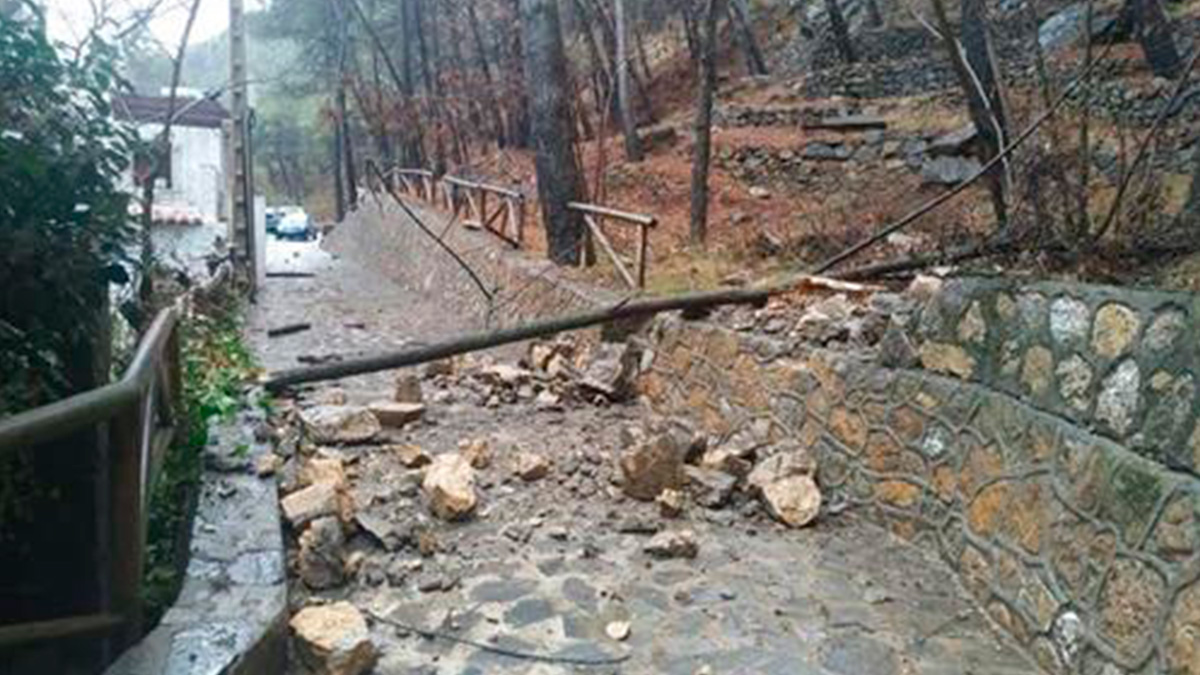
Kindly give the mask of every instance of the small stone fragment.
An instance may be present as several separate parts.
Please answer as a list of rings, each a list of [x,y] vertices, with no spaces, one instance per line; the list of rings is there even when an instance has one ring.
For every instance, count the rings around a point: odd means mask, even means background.
[[[337,488],[332,483],[317,483],[288,495],[279,502],[284,515],[293,528],[298,529],[315,518],[337,514],[339,507]]]
[[[291,618],[290,625],[296,639],[297,653],[307,666],[322,675],[361,675],[370,671],[374,666],[377,656],[375,647],[371,640],[365,618],[350,602],[341,601],[329,605],[306,607]]]
[[[623,641],[627,639],[631,632],[631,624],[627,621],[614,621],[607,624],[605,630],[608,637],[615,641]]]
[[[273,476],[283,464],[283,459],[274,453],[267,453],[262,455],[256,460],[255,467],[256,475],[262,478]]]
[[[437,456],[427,470],[421,487],[429,500],[431,511],[438,517],[445,520],[459,520],[467,517],[474,511],[477,501],[474,470],[466,458],[456,452]]]
[[[425,406],[420,403],[402,403],[390,401],[379,401],[370,404],[369,409],[383,426],[395,428],[401,428],[408,424],[418,421],[424,416]]]
[[[691,530],[672,530],[658,533],[647,542],[643,548],[644,552],[652,557],[661,559],[680,558],[686,558],[691,559],[697,556],[699,547],[694,534]]]
[[[313,521],[299,539],[298,570],[301,579],[310,589],[321,590],[332,588],[344,583],[344,565],[342,559],[342,549],[344,540],[341,525],[336,517],[326,516]]]
[[[736,478],[732,475],[723,471],[714,471],[699,467],[689,466],[685,468],[693,496],[698,504],[708,508],[720,508],[728,502],[736,485]]]
[[[562,408],[561,401],[561,397],[554,393],[548,390],[544,390],[536,396],[534,403],[536,408],[540,410],[559,410]]]
[[[491,463],[491,451],[489,441],[485,438],[478,438],[474,439],[461,439],[458,445],[459,451],[467,460],[471,467],[480,470],[488,468]]]
[[[344,406],[348,404],[348,396],[345,390],[340,388],[332,388],[321,391],[313,401],[319,405],[340,406]]]
[[[359,443],[368,441],[375,437],[381,430],[380,422],[368,409],[360,406],[330,406],[326,405],[309,408],[302,410],[300,416],[305,429],[312,441],[319,444],[352,443]]]
[[[400,444],[391,446],[390,449],[404,466],[411,469],[420,468],[426,466],[432,462],[431,458],[425,450],[418,446],[413,444]]]
[[[415,373],[405,372],[397,376],[395,383],[395,390],[393,400],[398,403],[420,404],[424,402],[420,378]]]
[[[516,461],[515,472],[519,477],[528,482],[539,480],[547,476],[550,470],[550,464],[548,460],[541,455],[531,452],[523,451],[517,454]]]
[[[680,491],[668,488],[664,490],[656,497],[655,501],[659,506],[661,515],[667,518],[677,518],[682,515],[684,508],[684,496]]]

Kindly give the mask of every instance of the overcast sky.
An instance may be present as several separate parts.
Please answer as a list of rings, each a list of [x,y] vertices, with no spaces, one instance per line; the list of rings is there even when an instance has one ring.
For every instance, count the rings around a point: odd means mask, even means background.
[[[79,42],[93,24],[92,3],[87,0],[42,0],[47,8],[51,34],[56,38],[73,44]],[[153,33],[174,51],[182,34],[192,0],[166,0],[150,25]],[[228,25],[228,0],[202,0],[190,40],[192,44],[204,41],[221,33]],[[118,21],[125,21],[138,10],[153,5],[155,0],[106,0]],[[267,0],[245,0],[247,11],[257,9],[267,4]],[[97,5],[104,4],[104,0],[94,0]]]

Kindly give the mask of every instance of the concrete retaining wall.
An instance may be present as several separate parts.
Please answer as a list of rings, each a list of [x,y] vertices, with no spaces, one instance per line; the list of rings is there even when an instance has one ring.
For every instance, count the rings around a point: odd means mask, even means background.
[[[1192,296],[1081,286],[1035,285],[1013,290],[990,280],[947,285],[907,328],[892,326],[882,350],[897,367],[885,367],[869,354],[786,350],[766,338],[670,319],[659,320],[652,334],[653,364],[640,383],[646,398],[662,413],[692,417],[709,432],[722,436],[750,433],[765,441],[795,438],[818,454],[827,510],[845,509],[886,524],[897,535],[940,553],[996,623],[1011,634],[1050,672],[1200,674],[1200,481],[1183,468],[1195,469],[1188,453],[1193,421],[1192,366],[1195,349]],[[1079,405],[1061,390],[1074,375],[1060,363],[1084,361],[1094,374],[1090,386],[1078,388]],[[1108,393],[1126,378],[1136,381],[1131,394]],[[1136,379],[1119,374],[1136,365]]]

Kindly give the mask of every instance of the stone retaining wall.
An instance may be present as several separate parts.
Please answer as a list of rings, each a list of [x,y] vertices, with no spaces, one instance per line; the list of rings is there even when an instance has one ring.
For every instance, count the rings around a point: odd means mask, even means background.
[[[1200,332],[1196,324],[1197,298],[1190,294],[1049,283],[1017,284],[1006,281],[971,280],[950,282],[905,332],[917,354],[916,363],[905,363],[904,348],[892,355],[894,365],[909,365],[988,386],[1120,443],[1136,453],[1179,470],[1195,473],[1200,466],[1200,426],[1196,425],[1200,404],[1194,372],[1200,364]],[[903,339],[893,333],[888,340]]]
[[[650,338],[650,368],[641,376],[642,393],[659,412],[690,417],[720,439],[748,433],[764,444],[792,437],[817,453],[827,514],[846,510],[879,521],[913,544],[938,552],[997,625],[1013,636],[1049,673],[1145,673],[1200,674],[1200,480],[1150,459],[1146,447],[1121,444],[1140,435],[1182,442],[1185,433],[1157,434],[1154,410],[1165,400],[1187,400],[1188,419],[1171,429],[1191,425],[1190,368],[1195,347],[1189,296],[1081,286],[1031,285],[1014,292],[993,281],[952,283],[934,298],[906,333],[894,327],[883,352],[903,357],[903,335],[912,342],[911,358],[896,368],[882,367],[871,354],[792,349],[769,339],[671,319],[658,320]],[[1104,423],[1091,430],[1107,381],[1130,365],[1139,372],[1128,416],[1120,434]],[[1068,415],[1072,397],[1062,397],[1058,364],[1078,356],[1095,372],[1084,409]],[[1030,368],[1005,371],[1004,344],[1017,339],[1021,358],[1036,347]],[[1046,381],[1035,392],[1020,377],[1023,369],[1034,382]],[[1176,337],[1162,348],[1167,332]]]
[[[565,278],[560,269],[547,261],[533,258],[511,248],[492,235],[456,224],[446,230],[445,214],[409,200],[410,207],[468,263],[496,298],[491,306],[467,273],[430,237],[422,231],[386,196],[379,205],[366,196],[360,209],[334,231],[329,241],[331,251],[352,250],[356,259],[367,260],[398,283],[447,303],[447,309],[470,317],[480,328],[505,326],[538,318],[589,310],[616,299],[601,290],[584,287]],[[530,218],[526,228],[541,226]]]

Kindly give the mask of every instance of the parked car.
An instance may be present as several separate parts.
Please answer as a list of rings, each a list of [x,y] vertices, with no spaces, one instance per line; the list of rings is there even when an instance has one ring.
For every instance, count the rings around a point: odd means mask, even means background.
[[[283,239],[306,241],[315,239],[317,234],[316,229],[306,213],[289,213],[282,218],[277,225],[276,236]]]
[[[266,231],[270,234],[278,234],[278,226],[282,219],[282,214],[278,209],[268,208],[265,212]]]

